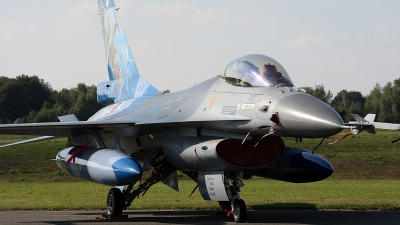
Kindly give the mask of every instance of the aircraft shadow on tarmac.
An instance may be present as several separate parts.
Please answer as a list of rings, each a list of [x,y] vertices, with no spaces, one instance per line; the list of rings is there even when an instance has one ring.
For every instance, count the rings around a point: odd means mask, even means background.
[[[317,210],[316,204],[304,203],[291,203],[277,202],[279,203],[261,204],[252,204],[248,207],[256,210],[277,210],[275,209],[282,210]]]
[[[357,224],[397,224],[400,219],[400,212],[359,211],[330,211],[308,210],[250,210],[248,213],[248,218],[246,223],[255,224],[307,224],[316,225]],[[49,224],[56,224],[99,223],[105,222],[108,224],[129,224],[133,223],[146,224],[228,224],[234,224],[231,218],[226,217],[217,211],[208,210],[186,211],[165,211],[124,211],[124,214],[128,215],[129,219],[107,220],[87,220],[87,216],[94,216],[93,213],[83,212],[73,213],[73,215],[85,216],[85,219],[80,220],[60,221],[42,221],[42,223]]]

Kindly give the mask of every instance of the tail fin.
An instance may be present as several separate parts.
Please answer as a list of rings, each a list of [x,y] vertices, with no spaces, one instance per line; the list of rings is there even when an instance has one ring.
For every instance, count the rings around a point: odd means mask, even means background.
[[[105,49],[106,56],[108,67],[109,81],[100,83],[97,87],[98,102],[102,104],[108,104],[128,99],[144,96],[152,96],[161,93],[139,75],[134,59],[118,16],[117,10],[115,6],[114,0],[98,0],[98,4],[101,18]]]

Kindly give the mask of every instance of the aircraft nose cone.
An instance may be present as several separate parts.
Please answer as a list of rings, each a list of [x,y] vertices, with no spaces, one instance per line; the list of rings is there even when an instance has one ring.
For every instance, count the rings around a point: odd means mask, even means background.
[[[337,112],[326,103],[308,94],[293,94],[295,95],[288,96],[282,99],[275,107],[274,111],[278,113],[279,123],[275,129],[279,132],[287,136],[293,137],[316,138],[330,136],[336,134],[342,130],[341,126],[344,126],[343,121]]]

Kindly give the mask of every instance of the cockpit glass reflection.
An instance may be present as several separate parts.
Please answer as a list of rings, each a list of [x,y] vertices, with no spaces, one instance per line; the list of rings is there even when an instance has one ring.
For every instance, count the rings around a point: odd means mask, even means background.
[[[286,71],[278,62],[271,58],[263,55],[253,54],[254,55],[249,55],[239,58],[228,64],[224,71],[222,75],[228,83],[239,86],[249,87],[270,86],[294,86],[289,76]]]

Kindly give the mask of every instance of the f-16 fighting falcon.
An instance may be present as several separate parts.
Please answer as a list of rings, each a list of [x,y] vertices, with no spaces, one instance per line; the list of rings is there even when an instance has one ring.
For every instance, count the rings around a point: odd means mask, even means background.
[[[132,204],[139,195],[149,190],[151,186],[160,181],[178,191],[177,171],[184,173],[196,182],[204,200],[218,201],[224,213],[240,223],[245,222],[247,217],[245,201],[239,197],[244,185],[242,180],[250,178],[254,175],[296,183],[320,181],[328,177],[334,172],[331,164],[325,159],[306,150],[292,147],[287,147],[281,137],[310,138],[322,138],[336,134],[345,128],[349,128],[335,110],[325,103],[310,95],[293,84],[289,75],[280,63],[268,56],[257,54],[246,55],[235,59],[224,67],[220,74],[185,90],[175,93],[163,94],[144,79],[139,73],[120,21],[114,0],[98,0],[106,57],[109,80],[97,85],[97,101],[105,106],[86,121],[80,121],[73,115],[59,116],[60,122],[16,124],[0,125],[0,134],[23,134],[44,136],[29,141],[34,141],[54,137],[68,137],[67,147],[57,153],[56,162],[59,167],[74,177],[110,186],[107,201],[107,210],[109,215],[119,215]],[[142,175],[146,171],[152,171],[147,179]],[[360,124],[348,124],[356,126]]]

